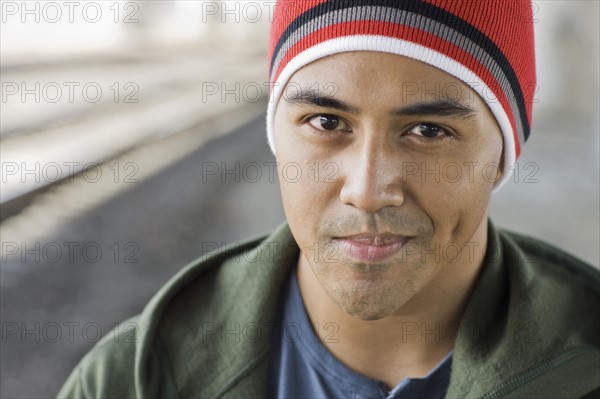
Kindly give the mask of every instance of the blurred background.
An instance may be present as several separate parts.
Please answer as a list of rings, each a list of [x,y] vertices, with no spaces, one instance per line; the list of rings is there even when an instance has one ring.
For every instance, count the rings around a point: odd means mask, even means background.
[[[1,1],[1,79],[0,152],[2,171],[0,226],[1,241],[0,294],[1,337],[0,358],[0,397],[5,398],[52,398],[77,362],[115,323],[139,312],[154,292],[188,262],[227,243],[271,230],[284,220],[277,179],[271,172],[274,160],[266,144],[264,118],[267,101],[267,35],[275,1],[99,1],[93,2]],[[559,246],[598,268],[600,235],[599,166],[599,80],[600,10],[598,1],[535,1],[533,20],[537,43],[538,82],[532,135],[517,166],[515,178],[492,197],[491,217],[497,225],[538,237]]]

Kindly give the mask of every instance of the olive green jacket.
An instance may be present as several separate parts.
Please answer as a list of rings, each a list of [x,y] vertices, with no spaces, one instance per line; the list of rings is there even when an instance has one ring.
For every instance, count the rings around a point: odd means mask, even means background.
[[[62,398],[263,398],[267,396],[269,339],[281,286],[300,253],[286,222],[270,235],[249,239],[197,260],[183,269],[153,297],[141,314],[123,323],[116,334],[108,334],[81,361],[58,394]],[[600,272],[579,260],[549,245],[534,239],[499,230],[490,221],[486,259],[460,325],[454,349],[451,379],[446,398],[562,398],[597,397],[600,390]]]

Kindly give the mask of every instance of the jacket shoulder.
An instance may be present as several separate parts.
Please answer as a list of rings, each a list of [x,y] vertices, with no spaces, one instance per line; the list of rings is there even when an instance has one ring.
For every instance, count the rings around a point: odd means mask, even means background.
[[[597,333],[600,328],[600,315],[597,311],[600,304],[600,271],[578,258],[550,244],[538,239],[504,230],[499,233],[504,251],[504,261],[509,278],[513,314],[530,323],[540,344],[546,344],[548,350],[554,351],[560,348],[581,346],[600,350],[600,337]]]
[[[121,323],[100,340],[82,359],[70,375],[57,395],[58,398],[115,398],[136,397],[134,378],[134,361],[139,332],[138,327],[138,317],[134,317]]]
[[[179,331],[189,332],[189,327],[193,327],[191,320],[192,315],[199,317],[206,314],[209,303],[216,300],[212,292],[219,283],[219,277],[224,265],[257,247],[268,234],[260,234],[228,245],[210,253],[201,256],[184,267],[159,290],[145,307],[142,313],[121,323],[98,342],[82,359],[70,375],[57,395],[58,398],[105,398],[160,397],[177,398],[181,396],[176,386],[176,372],[193,379],[199,378],[188,371],[189,360],[197,357],[189,352],[183,354],[186,359],[179,369],[173,361],[172,347],[193,340],[195,334],[188,336],[180,336]],[[202,300],[192,303],[184,301],[191,296],[199,295],[203,296]],[[176,335],[182,339],[173,341],[172,334]]]
[[[591,265],[572,254],[542,240],[529,236],[521,234],[504,229],[500,229],[499,234],[502,240],[510,246],[518,250],[518,255],[533,272],[542,273],[549,278],[559,278],[564,279],[562,283],[578,286],[600,297],[600,269]]]
[[[548,398],[581,397],[599,388],[597,366],[600,359],[600,315],[597,311],[600,301],[598,291],[599,271],[572,255],[538,239],[497,228],[490,222],[488,245],[484,267],[464,318],[471,328],[461,328],[462,338],[457,343],[448,397],[523,398]]]

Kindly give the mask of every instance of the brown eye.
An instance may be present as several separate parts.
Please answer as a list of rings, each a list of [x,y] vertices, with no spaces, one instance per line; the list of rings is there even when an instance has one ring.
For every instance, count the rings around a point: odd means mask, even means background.
[[[327,115],[318,115],[314,117],[309,120],[309,124],[314,128],[318,130],[331,131],[348,131],[349,129],[346,123],[344,122],[338,117],[334,115]]]
[[[441,135],[448,135],[444,129],[439,126],[432,124],[426,123],[416,125],[409,130],[408,133],[414,134],[428,138],[435,138]]]

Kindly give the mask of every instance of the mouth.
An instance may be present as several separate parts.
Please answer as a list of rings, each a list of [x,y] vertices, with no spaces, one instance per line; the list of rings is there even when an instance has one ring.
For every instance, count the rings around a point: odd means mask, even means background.
[[[343,237],[336,237],[332,240],[337,244],[339,249],[357,260],[361,262],[372,263],[381,262],[399,252],[410,239],[409,237],[389,233],[377,234],[363,233],[355,235]]]

